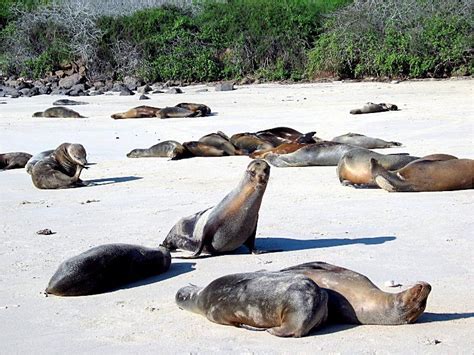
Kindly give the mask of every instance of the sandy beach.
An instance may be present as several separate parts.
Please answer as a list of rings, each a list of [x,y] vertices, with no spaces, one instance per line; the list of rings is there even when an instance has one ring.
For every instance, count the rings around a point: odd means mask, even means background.
[[[66,142],[83,144],[93,165],[81,175],[82,180],[96,182],[95,186],[65,190],[36,190],[24,168],[0,172],[0,354],[41,353],[259,353],[371,353],[433,353],[472,354],[474,347],[474,190],[424,193],[391,193],[378,189],[356,189],[340,186],[335,167],[273,168],[261,208],[257,233],[257,247],[264,249],[283,249],[277,253],[250,256],[245,249],[231,255],[193,260],[174,259],[168,273],[111,292],[87,297],[46,297],[43,291],[60,262],[95,246],[107,243],[128,243],[156,247],[179,219],[218,203],[239,181],[250,159],[244,156],[190,159],[175,161],[159,158],[129,159],[125,154],[134,148],[145,148],[164,140],[190,141],[219,129],[229,135],[279,126],[288,126],[304,132],[317,130],[317,136],[326,139],[351,132],[403,143],[403,147],[379,150],[383,154],[405,152],[418,156],[440,152],[474,160],[474,80],[464,80],[348,83],[340,82],[290,85],[270,84],[239,86],[234,91],[218,92],[204,85],[184,87],[182,95],[156,94],[146,101],[139,101],[137,96],[108,95],[76,98],[90,105],[70,107],[88,118],[33,118],[32,113],[46,109],[61,96],[38,96],[30,98],[2,98],[0,108],[0,152],[24,151],[34,154]],[[210,323],[204,317],[178,309],[174,301],[176,290],[190,283],[203,286],[223,275],[264,269],[275,270],[300,263],[318,260],[338,265],[363,273],[385,291],[396,292],[420,280],[429,282],[432,287],[425,314],[414,324],[399,326],[328,325],[302,338],[279,338],[269,334]],[[174,105],[180,102],[205,103],[216,115],[202,118],[111,120],[110,115],[143,104],[160,107]],[[396,103],[401,111],[353,116],[348,112],[368,101]],[[400,289],[385,287],[385,282],[392,280],[403,285]],[[36,231],[46,228],[55,231],[54,235],[37,235]]]

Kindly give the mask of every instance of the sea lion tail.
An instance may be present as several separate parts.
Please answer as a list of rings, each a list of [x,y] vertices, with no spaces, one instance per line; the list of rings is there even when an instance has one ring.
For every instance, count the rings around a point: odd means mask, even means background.
[[[402,191],[406,191],[405,187],[406,183],[395,174],[387,170],[378,163],[376,159],[372,158],[370,161],[370,169],[373,181],[381,188],[387,191],[391,192]]]

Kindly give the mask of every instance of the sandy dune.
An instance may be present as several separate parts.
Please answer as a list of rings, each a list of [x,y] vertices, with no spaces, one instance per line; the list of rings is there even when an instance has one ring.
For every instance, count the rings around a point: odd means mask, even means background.
[[[106,294],[73,298],[46,297],[42,292],[61,261],[95,245],[120,242],[157,246],[178,219],[215,204],[236,185],[249,161],[247,157],[199,158],[177,161],[161,158],[129,159],[124,155],[133,148],[148,147],[161,140],[172,139],[182,141],[197,139],[204,134],[220,130],[228,134],[280,126],[289,126],[304,131],[317,131],[317,135],[328,139],[350,131],[405,143],[402,148],[378,150],[385,153],[407,152],[421,156],[433,153],[444,153],[474,159],[474,80],[449,80],[390,83],[340,83],[242,86],[231,92],[196,92],[203,86],[185,87],[181,95],[156,94],[148,101],[138,101],[138,97],[104,96],[79,98],[91,104],[71,107],[89,118],[77,119],[31,118],[32,112],[45,110],[58,96],[46,96],[2,100],[8,103],[0,106],[0,152],[23,151],[34,153],[53,148],[64,142],[80,142],[87,148],[89,162],[97,163],[81,175],[84,180],[94,180],[99,186],[68,190],[44,191],[36,189],[24,169],[0,172],[0,353],[6,353],[265,353],[472,353],[474,321],[474,191],[423,193],[388,193],[379,189],[359,190],[340,186],[334,167],[273,168],[261,209],[257,237],[257,247],[285,251],[256,256],[243,253],[191,261],[175,259],[167,274]],[[197,315],[180,310],[173,301],[177,289],[189,283],[203,285],[224,274],[265,269],[274,270],[299,263],[320,260],[356,270],[368,276],[385,290],[384,281],[393,280],[406,286],[418,280],[428,281],[433,287],[425,313],[416,324],[401,326],[327,326],[301,339],[282,339],[268,334],[214,324]],[[180,102],[195,102],[208,104],[217,115],[205,118],[112,120],[109,115],[142,104],[157,106],[173,105]],[[368,101],[396,103],[401,111],[353,116],[348,112]],[[48,227],[57,234],[45,236],[34,232]]]

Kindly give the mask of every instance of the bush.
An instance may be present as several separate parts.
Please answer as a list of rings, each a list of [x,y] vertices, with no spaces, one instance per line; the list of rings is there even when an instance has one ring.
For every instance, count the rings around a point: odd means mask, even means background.
[[[308,76],[313,77],[330,74],[345,77],[381,76],[396,77],[442,77],[455,73],[473,74],[472,52],[473,32],[470,0],[427,0],[411,1],[381,0],[365,1],[359,0],[333,14],[325,24],[323,33],[309,54]]]

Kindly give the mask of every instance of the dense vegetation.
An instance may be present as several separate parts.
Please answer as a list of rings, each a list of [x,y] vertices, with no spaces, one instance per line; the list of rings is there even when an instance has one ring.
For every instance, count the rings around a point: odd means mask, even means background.
[[[186,82],[241,78],[247,76],[267,80],[299,79],[326,76],[357,77],[371,76],[406,77],[423,77],[473,73],[472,49],[473,39],[472,5],[470,0],[283,0],[208,0],[184,1],[148,0],[144,1],[120,0],[89,1],[85,0],[0,0],[0,69],[3,73],[39,77],[72,61],[84,64],[90,80],[110,78],[119,79],[127,75],[139,77],[147,81],[181,80]]]

